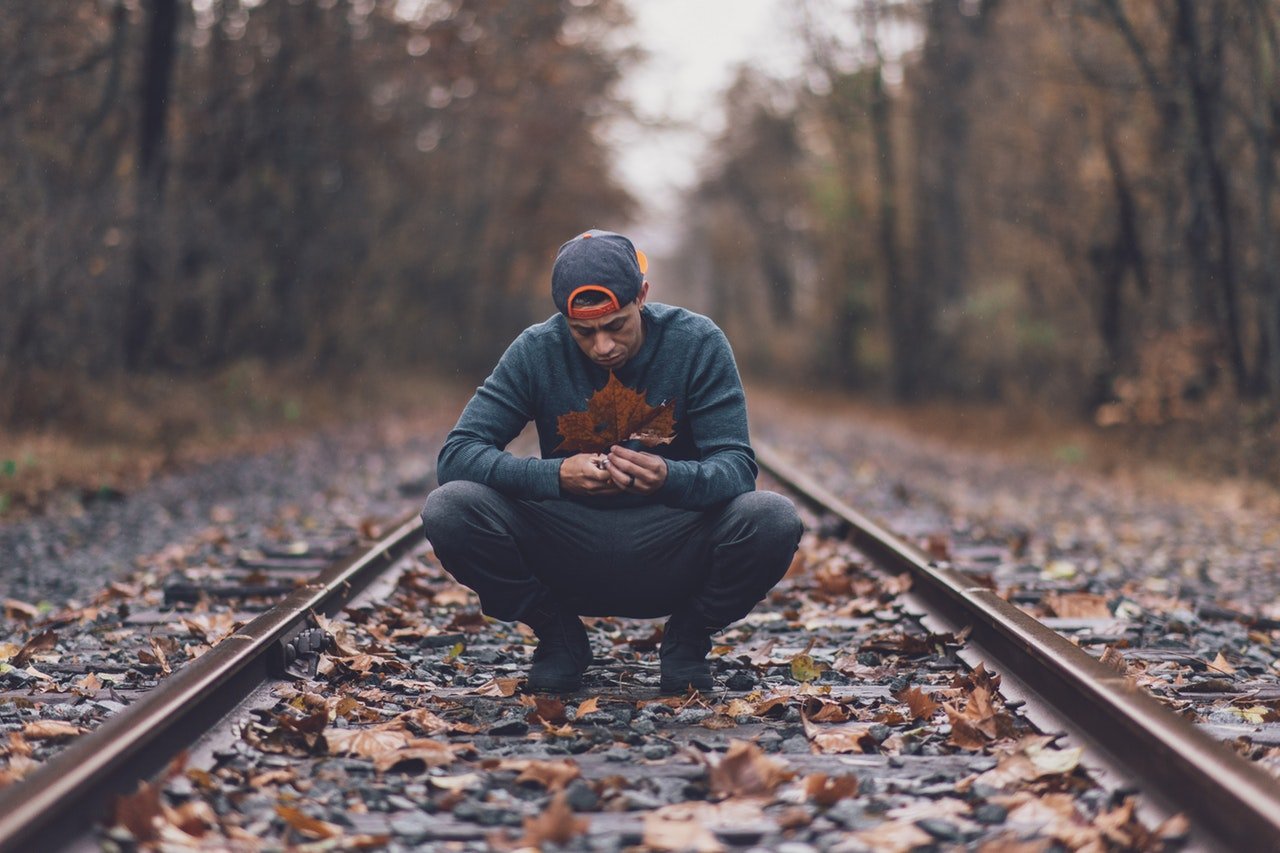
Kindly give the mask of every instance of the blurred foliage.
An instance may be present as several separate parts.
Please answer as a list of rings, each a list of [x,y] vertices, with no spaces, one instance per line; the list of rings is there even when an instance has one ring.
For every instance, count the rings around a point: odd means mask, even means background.
[[[613,92],[630,56],[610,34],[630,23],[618,0],[587,4],[557,0],[45,0],[0,4],[0,276],[0,386],[0,421],[31,423],[76,416],[84,384],[139,371],[210,371],[244,358],[309,365],[317,376],[369,364],[489,364],[518,328],[551,312],[544,279],[555,245],[582,226],[625,219],[633,200],[612,180],[597,128],[626,109]]]
[[[1280,154],[1280,3],[1275,0],[851,0],[837,16],[827,4],[801,5],[798,19],[809,48],[809,67],[800,82],[784,85],[744,68],[727,100],[728,122],[717,159],[690,198],[682,262],[715,305],[749,366],[787,378],[814,377],[910,399],[946,397],[1065,404],[1102,421],[1157,423],[1236,406],[1275,413],[1280,399],[1280,257],[1277,253],[1277,159]]]

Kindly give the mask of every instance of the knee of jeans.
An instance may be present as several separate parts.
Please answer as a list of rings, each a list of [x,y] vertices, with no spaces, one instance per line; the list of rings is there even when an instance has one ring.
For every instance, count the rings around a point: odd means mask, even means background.
[[[753,491],[741,495],[734,499],[731,508],[753,532],[753,537],[793,549],[798,545],[803,529],[803,524],[792,501],[783,495],[767,491]]]
[[[421,514],[426,537],[434,543],[456,531],[462,529],[472,516],[479,505],[491,495],[492,489],[481,484],[467,481],[452,481],[434,489],[428,496]]]

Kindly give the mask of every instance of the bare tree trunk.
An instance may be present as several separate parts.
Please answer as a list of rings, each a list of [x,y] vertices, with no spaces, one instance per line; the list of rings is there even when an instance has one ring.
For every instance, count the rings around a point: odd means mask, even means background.
[[[1176,37],[1191,103],[1197,153],[1190,155],[1194,160],[1189,178],[1198,186],[1193,190],[1196,208],[1193,217],[1193,237],[1198,251],[1204,253],[1204,269],[1215,281],[1221,312],[1220,333],[1238,389],[1248,394],[1253,384],[1245,361],[1240,324],[1237,274],[1235,270],[1230,190],[1220,158],[1218,140],[1221,133],[1222,69],[1222,31],[1224,26],[1221,4],[1213,4],[1212,27],[1209,50],[1204,49],[1193,0],[1177,0]],[[1211,257],[1209,244],[1214,235],[1216,239],[1216,257]],[[1202,179],[1209,193],[1207,200],[1199,186]]]
[[[167,119],[179,13],[178,0],[150,0],[148,7],[146,46],[139,92],[141,111],[138,146],[137,197],[133,289],[127,308],[125,333],[123,342],[126,365],[131,368],[141,367],[154,351],[156,318],[155,300],[151,290],[155,285],[155,245],[166,177]]]
[[[867,0],[863,5],[863,19],[864,47],[874,59],[871,75],[870,120],[876,156],[878,191],[878,237],[884,265],[885,303],[893,354],[893,386],[895,397],[906,398],[913,396],[919,368],[911,354],[917,350],[923,330],[917,328],[912,296],[907,290],[909,283],[903,275],[898,247],[897,201],[898,185],[891,129],[891,102],[884,86],[883,61],[878,32],[880,8],[878,0]]]

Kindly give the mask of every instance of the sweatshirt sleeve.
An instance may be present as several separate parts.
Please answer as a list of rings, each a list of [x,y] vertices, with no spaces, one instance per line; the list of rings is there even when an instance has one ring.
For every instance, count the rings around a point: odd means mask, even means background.
[[[506,447],[534,417],[533,401],[537,392],[529,351],[532,345],[527,332],[516,339],[506,351],[491,374],[478,389],[466,406],[458,422],[446,439],[438,458],[437,477],[441,485],[457,479],[485,484],[510,497],[537,500],[551,499],[560,497],[559,474],[561,459],[520,458],[506,451]]]
[[[749,440],[745,395],[730,345],[723,332],[716,328],[706,338],[693,359],[685,419],[700,456],[700,460],[667,460],[668,477],[657,495],[665,504],[687,509],[702,510],[753,490],[758,469]]]

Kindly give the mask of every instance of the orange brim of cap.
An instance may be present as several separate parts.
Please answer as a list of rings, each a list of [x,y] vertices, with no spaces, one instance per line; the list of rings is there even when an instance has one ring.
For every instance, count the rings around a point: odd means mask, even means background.
[[[569,296],[567,302],[569,318],[577,320],[591,320],[620,310],[620,306],[616,295],[606,287],[594,284],[587,284],[576,288]],[[598,292],[604,294],[608,301],[587,306],[574,308],[573,302],[583,292]]]

